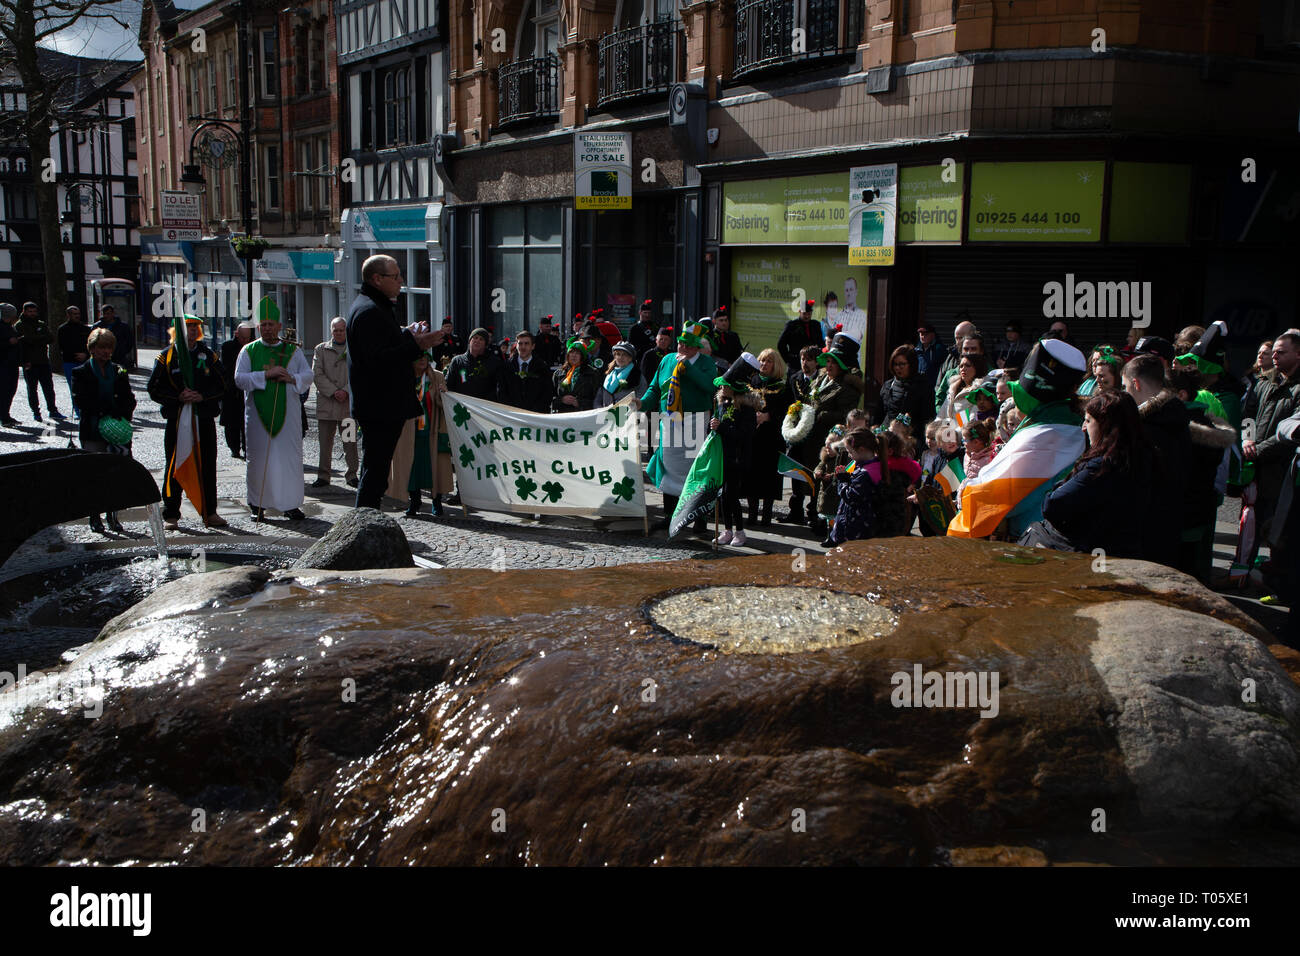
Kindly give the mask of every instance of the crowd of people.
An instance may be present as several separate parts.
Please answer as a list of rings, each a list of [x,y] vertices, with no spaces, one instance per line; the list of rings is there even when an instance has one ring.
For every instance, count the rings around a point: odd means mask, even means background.
[[[805,527],[828,548],[853,539],[914,534],[970,536],[1159,561],[1210,582],[1216,512],[1228,496],[1241,500],[1241,530],[1230,581],[1243,584],[1258,567],[1274,591],[1295,595],[1300,516],[1295,500],[1300,419],[1300,332],[1292,328],[1259,345],[1254,366],[1240,379],[1229,372],[1224,324],[1184,327],[1172,341],[1132,329],[1123,344],[1097,344],[1086,357],[1059,320],[1034,341],[1014,322],[1005,324],[995,350],[967,316],[947,347],[929,322],[918,322],[915,340],[892,349],[883,386],[868,388],[859,357],[864,327],[814,320],[815,300],[807,299],[773,346],[751,353],[733,330],[726,306],[679,331],[655,321],[655,302],[644,299],[626,335],[598,309],[574,316],[567,331],[552,315],[500,341],[482,326],[459,343],[450,322],[401,326],[395,307],[404,280],[395,259],[375,255],[363,264],[361,293],[311,355],[282,337],[278,309],[266,299],[218,355],[204,343],[201,319],[186,317],[187,373],[174,344],[158,357],[147,387],[167,423],[164,519],[176,528],[182,499],[173,471],[181,407],[192,404],[205,524],[224,525],[215,508],[216,422],[221,421],[231,456],[247,460],[248,506],[261,519],[269,508],[292,520],[302,518],[305,395],[315,385],[320,454],[314,488],[329,486],[336,438],[343,444],[346,484],[356,488],[357,507],[379,507],[385,495],[407,504],[407,515],[440,514],[456,483],[439,395],[446,390],[543,414],[588,410],[632,398],[634,407],[663,413],[646,474],[664,496],[663,528],[674,512],[698,444],[685,434],[694,415],[720,437],[726,465],[718,545],[745,545],[746,529],[780,520]],[[56,335],[84,449],[129,453],[133,399],[125,375],[134,346],[108,306],[92,328],[73,307]],[[34,416],[40,421],[39,388],[51,417],[59,418],[48,355],[53,336],[32,302],[21,311],[0,303],[0,372],[6,425],[21,366]],[[774,513],[789,476],[788,512]],[[1258,566],[1262,541],[1270,542],[1271,562]],[[827,310],[841,319],[857,315],[854,309]]]

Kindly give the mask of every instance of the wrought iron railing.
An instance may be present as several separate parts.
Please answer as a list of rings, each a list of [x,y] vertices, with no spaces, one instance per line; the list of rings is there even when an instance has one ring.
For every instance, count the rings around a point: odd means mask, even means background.
[[[553,115],[559,113],[558,60],[555,55],[549,54],[542,57],[518,60],[502,65],[498,70],[498,126]]]
[[[733,76],[738,78],[777,66],[848,56],[856,50],[863,27],[863,0],[736,0],[734,62]]]
[[[653,93],[667,93],[673,83],[683,78],[685,53],[684,35],[675,20],[661,20],[610,33],[600,39],[598,49],[598,106]]]

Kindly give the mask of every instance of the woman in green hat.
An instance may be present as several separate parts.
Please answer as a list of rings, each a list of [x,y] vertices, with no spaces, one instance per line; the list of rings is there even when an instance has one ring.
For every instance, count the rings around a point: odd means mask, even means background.
[[[599,384],[590,364],[592,357],[598,350],[598,345],[591,341],[574,338],[568,342],[565,363],[554,374],[554,386],[555,396],[552,402],[552,412],[562,413],[588,410],[592,409]]]
[[[117,338],[107,329],[98,328],[91,331],[87,344],[91,357],[72,372],[73,401],[81,411],[79,436],[83,451],[131,455],[132,430],[130,421],[137,403],[126,370],[111,361]],[[110,512],[104,516],[110,529],[118,533],[125,532],[115,512]],[[99,515],[91,515],[88,523],[93,530],[104,533],[104,525]]]

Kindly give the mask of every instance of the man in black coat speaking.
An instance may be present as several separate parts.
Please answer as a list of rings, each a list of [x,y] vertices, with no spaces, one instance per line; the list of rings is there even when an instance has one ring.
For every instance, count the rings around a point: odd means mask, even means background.
[[[419,415],[412,364],[424,350],[439,344],[445,335],[441,330],[430,331],[418,324],[403,329],[397,320],[394,307],[403,285],[402,273],[395,258],[378,254],[365,260],[362,267],[362,287],[347,316],[347,347],[349,378],[352,392],[352,415],[359,429],[362,456],[356,506],[379,509],[388,484],[392,457],[406,420]]]

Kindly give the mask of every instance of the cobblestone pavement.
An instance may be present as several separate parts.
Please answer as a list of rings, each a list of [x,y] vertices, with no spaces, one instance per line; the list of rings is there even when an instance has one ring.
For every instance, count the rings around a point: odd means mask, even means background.
[[[641,521],[603,521],[549,516],[537,521],[527,516],[476,512],[467,517],[458,505],[449,505],[446,518],[406,518],[395,501],[385,507],[401,524],[416,556],[449,567],[496,567],[504,569],[583,568],[655,561],[762,553],[821,552],[820,539],[804,527],[777,522],[768,527],[747,528],[747,547],[713,549],[709,536],[684,534],[671,541],[663,530],[645,537]],[[218,487],[220,513],[231,523],[229,529],[206,529],[185,501],[179,531],[168,533],[169,547],[236,549],[241,544],[283,548],[288,553],[300,553],[353,505],[353,491],[343,483],[342,447],[336,442],[333,484],[325,489],[306,488],[305,520],[294,522],[276,516],[255,523],[246,506],[245,463],[231,457],[219,430]],[[39,563],[47,554],[151,544],[144,508],[121,512],[127,536],[93,533],[83,521],[56,526],[33,537],[6,565],[7,569]],[[164,466],[162,417],[144,389],[155,354],[141,350],[142,370],[130,377],[137,396],[135,456],[161,483]],[[76,444],[76,422],[36,424],[27,405],[25,385],[21,383],[10,413],[21,423],[17,428],[0,428],[0,453]],[[1228,498],[1219,510],[1214,557],[1216,572],[1225,573],[1231,562],[1237,534],[1238,501]],[[1271,629],[1278,627],[1279,609],[1260,604],[1260,591],[1229,597]],[[314,481],[319,448],[314,417],[304,442],[305,482]],[[60,410],[70,415],[70,400],[65,379],[56,375],[55,388]],[[662,516],[662,497],[647,483],[651,523]],[[783,517],[784,504],[778,503],[778,519]],[[308,399],[309,419],[315,402]]]

